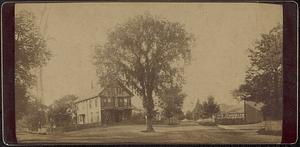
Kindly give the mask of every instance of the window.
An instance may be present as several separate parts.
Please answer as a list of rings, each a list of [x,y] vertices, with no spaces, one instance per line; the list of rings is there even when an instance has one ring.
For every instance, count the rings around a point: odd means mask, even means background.
[[[119,98],[119,104],[120,106],[124,106],[124,99],[123,98]]]
[[[120,94],[122,93],[122,89],[121,88],[117,88],[117,93]]]
[[[128,105],[128,103],[127,98],[124,98],[124,104],[127,105]]]
[[[96,97],[95,102],[95,107],[99,106],[98,105],[98,99]]]
[[[91,100],[89,100],[89,108],[91,108],[91,104],[92,106],[91,101]]]
[[[108,103],[112,102],[111,101],[111,98],[108,98]]]
[[[118,107],[118,100],[119,99],[115,98],[115,107]]]
[[[97,122],[101,121],[99,119],[99,112],[96,112],[96,116],[97,114],[96,119],[97,117]]]
[[[109,88],[109,91],[110,95],[114,95],[114,89],[113,88]]]
[[[93,121],[93,112],[91,112],[91,117],[90,115],[91,121],[92,123]]]
[[[79,115],[80,122],[84,123],[84,119],[85,115],[84,114],[80,114],[82,115]]]
[[[119,88],[115,88],[116,93],[118,96],[119,92]]]

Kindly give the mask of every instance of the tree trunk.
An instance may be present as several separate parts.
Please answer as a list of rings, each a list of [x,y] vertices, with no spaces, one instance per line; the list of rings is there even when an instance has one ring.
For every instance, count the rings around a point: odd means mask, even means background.
[[[154,106],[153,99],[152,95],[153,89],[148,87],[149,88],[145,89],[146,85],[143,89],[144,93],[143,94],[143,105],[145,109],[146,113],[146,131],[144,132],[154,132],[153,125],[152,127],[152,122]],[[149,90],[150,89],[152,90]]]
[[[146,125],[147,127],[146,132],[154,132],[154,130],[152,124],[152,118],[150,113],[147,113],[146,118]]]

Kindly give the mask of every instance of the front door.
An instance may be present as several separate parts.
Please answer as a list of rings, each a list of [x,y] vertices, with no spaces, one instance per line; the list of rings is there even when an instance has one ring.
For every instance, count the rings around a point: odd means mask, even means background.
[[[85,122],[85,115],[82,115],[82,121],[84,125]]]

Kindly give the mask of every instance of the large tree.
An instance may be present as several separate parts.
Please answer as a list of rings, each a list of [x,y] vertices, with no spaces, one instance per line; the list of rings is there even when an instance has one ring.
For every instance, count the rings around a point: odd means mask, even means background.
[[[249,57],[251,65],[246,73],[245,84],[240,85],[239,89],[233,91],[233,94],[236,98],[258,102],[262,102],[265,104],[264,109],[264,114],[269,117],[273,119],[281,119],[282,109],[282,77],[283,79],[282,70],[282,26],[278,25],[271,30],[267,34],[262,34],[260,39],[256,41],[255,46],[249,50],[250,52]]]
[[[183,66],[190,61],[191,45],[193,38],[190,34],[186,32],[183,25],[178,23],[169,21],[149,14],[145,14],[143,15],[139,15],[130,19],[124,24],[116,26],[116,28],[108,34],[107,42],[102,46],[96,46],[95,61],[98,76],[102,85],[108,83],[112,79],[117,79],[135,91],[135,93],[142,97],[144,107],[146,114],[146,121],[147,131],[153,131],[152,120],[154,113],[154,109],[153,96],[159,91],[167,87],[171,87],[172,82],[174,86],[183,84]]]
[[[162,92],[158,93],[158,95],[161,101],[160,102],[160,106],[163,110],[163,115],[169,120],[169,124],[171,124],[174,122],[171,122],[171,118],[177,115],[179,116],[179,115],[183,113],[182,110],[183,103],[184,99],[186,96],[183,92],[182,94],[182,88],[177,86],[176,87],[172,86],[171,87],[163,90]]]
[[[48,114],[49,120],[52,124],[50,125],[54,125],[59,127],[62,126],[67,126],[72,124],[74,120],[74,116],[76,116],[76,109],[75,102],[78,98],[77,96],[71,95],[67,95],[55,101],[54,102],[50,107]]]
[[[201,116],[204,118],[211,118],[212,116],[220,111],[220,109],[219,105],[215,102],[215,98],[212,96],[208,96],[206,101],[203,102],[201,106]]]
[[[35,17],[32,12],[27,11],[23,10],[17,13],[16,12],[15,23],[15,90],[16,118],[19,119],[25,114],[27,105],[28,105],[30,99],[30,95],[29,90],[35,85],[36,81],[36,76],[34,72],[34,69],[38,68],[46,64],[46,63],[50,58],[51,55],[49,50],[47,48],[46,39],[41,33],[40,29],[37,24]]]
[[[23,118],[24,121],[21,123],[25,123],[21,125],[24,125],[31,130],[36,131],[44,125],[45,125],[47,121],[47,116],[46,118],[47,112],[48,107],[46,105],[42,104],[40,100],[35,98],[33,98],[29,100],[28,104],[27,113],[30,115],[25,115]]]

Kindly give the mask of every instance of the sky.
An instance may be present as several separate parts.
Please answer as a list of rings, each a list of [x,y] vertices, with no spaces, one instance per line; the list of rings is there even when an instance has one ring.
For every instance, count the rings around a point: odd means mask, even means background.
[[[130,18],[147,12],[153,15],[157,15],[172,22],[178,22],[184,25],[185,29],[196,37],[192,49],[192,61],[190,65],[186,66],[184,75],[186,82],[182,90],[187,94],[184,102],[183,111],[192,110],[197,99],[203,101],[210,95],[214,96],[218,104],[240,104],[231,96],[231,91],[237,88],[244,82],[245,72],[249,66],[248,53],[247,49],[254,47],[255,40],[259,39],[261,33],[266,33],[278,24],[282,24],[282,6],[272,4],[228,3],[123,3],[58,3],[37,4],[16,4],[16,13],[23,9],[31,11],[36,15],[37,22],[44,34],[49,38],[48,43],[48,47],[54,56],[43,69],[43,92],[44,96],[43,101],[46,105],[50,105],[55,100],[69,94],[73,94],[82,97],[88,94],[91,89],[91,83],[95,84],[97,80],[95,67],[92,63],[92,59],[94,52],[93,46],[97,44],[102,44],[106,41],[107,33],[114,28],[117,24],[121,24]],[[139,98],[135,97],[132,100],[133,104],[141,107]]]

